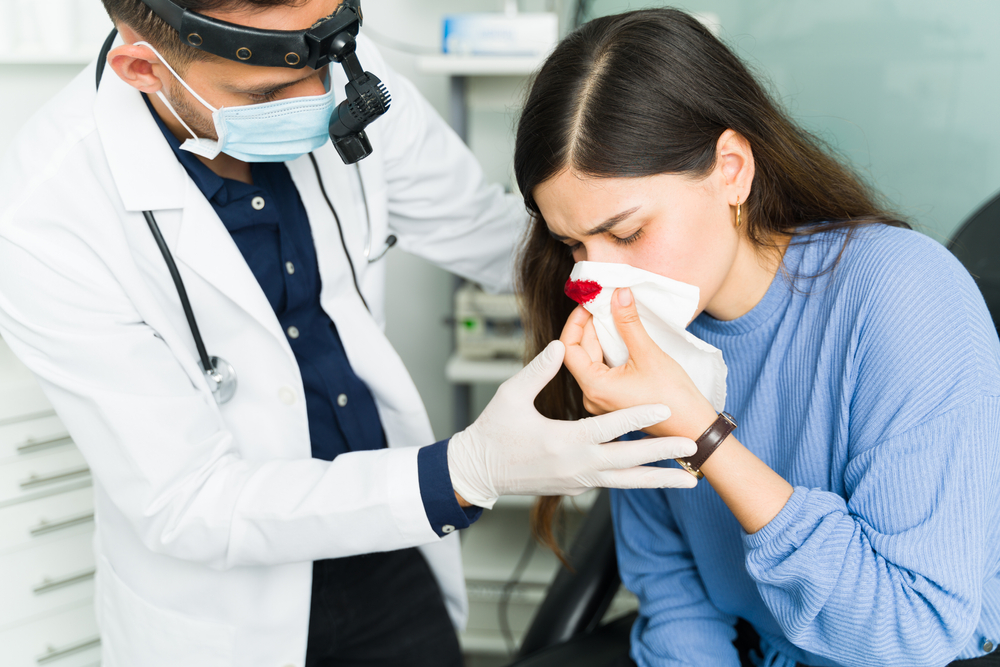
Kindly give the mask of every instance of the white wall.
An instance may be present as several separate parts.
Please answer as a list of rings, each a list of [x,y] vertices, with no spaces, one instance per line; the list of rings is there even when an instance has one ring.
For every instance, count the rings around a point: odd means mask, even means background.
[[[446,322],[452,311],[453,280],[450,275],[422,260],[393,250],[388,256],[389,286],[387,307],[388,317],[387,334],[410,370],[425,402],[436,435],[441,439],[452,434],[452,389],[445,379],[443,369],[452,347],[451,328]],[[449,83],[446,76],[418,72],[415,52],[441,50],[442,16],[452,13],[501,10],[502,0],[368,0],[364,5],[367,32],[380,46],[389,65],[412,81],[444,118],[448,118]],[[508,186],[515,117],[513,105],[485,103],[470,110],[469,124],[470,144],[482,161],[487,177]],[[574,4],[569,0],[520,0],[521,11],[557,11],[564,14]],[[492,394],[492,387],[473,394],[473,404],[481,404]],[[416,48],[404,50],[403,43]]]
[[[424,400],[436,437],[444,438],[453,434],[452,387],[444,377],[444,367],[452,348],[451,326],[447,323],[452,310],[453,279],[451,275],[421,259],[394,249],[388,253],[387,327],[386,333],[407,366]],[[416,54],[387,46],[392,44],[413,46],[415,51],[439,51],[441,42],[441,16],[451,12],[497,9],[501,3],[494,0],[431,0],[418,2],[397,0],[371,0],[364,3],[365,19],[364,28],[373,39],[378,39],[388,64],[413,82],[443,117],[447,118],[449,84],[445,76],[423,74],[416,69]]]

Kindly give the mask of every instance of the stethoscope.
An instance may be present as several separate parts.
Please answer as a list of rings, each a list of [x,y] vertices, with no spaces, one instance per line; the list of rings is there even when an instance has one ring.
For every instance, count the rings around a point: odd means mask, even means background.
[[[199,355],[199,366],[207,379],[213,396],[218,404],[224,404],[234,397],[238,384],[237,375],[233,365],[221,357],[209,355],[199,330],[184,284],[172,255],[162,235],[152,212],[147,210],[142,213],[165,261],[181,302],[182,307]],[[369,264],[379,261],[397,241],[396,235],[389,235],[383,246],[376,255],[372,256],[373,231],[363,181],[358,167],[358,177],[365,209],[367,228],[364,256]],[[309,157],[315,170],[321,191],[336,221],[341,242],[350,267],[355,286],[359,296],[367,310],[368,306],[361,292],[351,256],[348,251],[339,217],[326,192],[315,157],[310,152]]]

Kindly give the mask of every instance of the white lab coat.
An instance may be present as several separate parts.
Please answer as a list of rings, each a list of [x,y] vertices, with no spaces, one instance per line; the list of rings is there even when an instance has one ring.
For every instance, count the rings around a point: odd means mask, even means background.
[[[27,125],[0,166],[0,334],[35,374],[92,468],[96,501],[97,613],[103,639],[103,667],[279,667],[304,664],[313,560],[420,546],[444,592],[451,617],[461,627],[467,612],[457,533],[440,540],[426,518],[418,486],[417,448],[435,441],[422,402],[402,362],[384,335],[385,261],[369,264],[364,260],[365,208],[355,166],[344,166],[329,143],[314,154],[339,218],[370,314],[358,297],[333,219],[308,156],[287,164],[309,215],[323,286],[320,303],[336,325],[353,368],[373,392],[389,449],[343,454],[333,462],[312,459],[302,381],[291,349],[271,307],[225,227],[171,152],[138,93],[107,68],[96,94],[93,63]],[[375,154],[359,163],[377,250],[390,232],[399,236],[399,247],[491,287],[509,282],[512,250],[525,218],[522,204],[486,183],[472,155],[407,81],[391,72],[370,42],[359,40],[360,61],[385,81],[392,95],[392,109],[368,129]],[[174,286],[141,212],[152,209],[178,264],[209,352],[231,361],[240,378],[233,401],[217,406],[197,364],[197,353]],[[343,95],[343,73],[331,68],[336,91]]]

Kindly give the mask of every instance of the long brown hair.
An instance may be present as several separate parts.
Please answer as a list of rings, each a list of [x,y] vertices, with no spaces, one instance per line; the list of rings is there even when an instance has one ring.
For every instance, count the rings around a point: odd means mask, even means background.
[[[750,142],[755,169],[751,192],[743,206],[742,232],[757,249],[770,248],[778,235],[801,236],[836,228],[852,229],[867,224],[907,225],[885,209],[876,193],[820,141],[790,120],[738,57],[694,18],[676,9],[651,9],[594,19],[565,38],[548,58],[532,84],[517,130],[514,165],[517,182],[533,219],[519,259],[518,278],[530,359],[558,336],[575,304],[561,292],[574,263],[569,248],[550,235],[533,196],[535,188],[568,167],[593,177],[637,177],[669,173],[703,178],[714,168],[717,140],[729,128]],[[535,401],[541,413],[556,420],[585,418],[580,388],[565,367]],[[560,498],[549,497],[538,500],[531,514],[536,538],[560,553],[551,529]]]

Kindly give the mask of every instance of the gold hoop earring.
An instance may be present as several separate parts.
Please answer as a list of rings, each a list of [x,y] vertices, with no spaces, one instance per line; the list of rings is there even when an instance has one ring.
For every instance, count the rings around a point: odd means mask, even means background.
[[[738,198],[736,208],[736,224],[737,230],[740,226],[741,222],[741,204]]]

